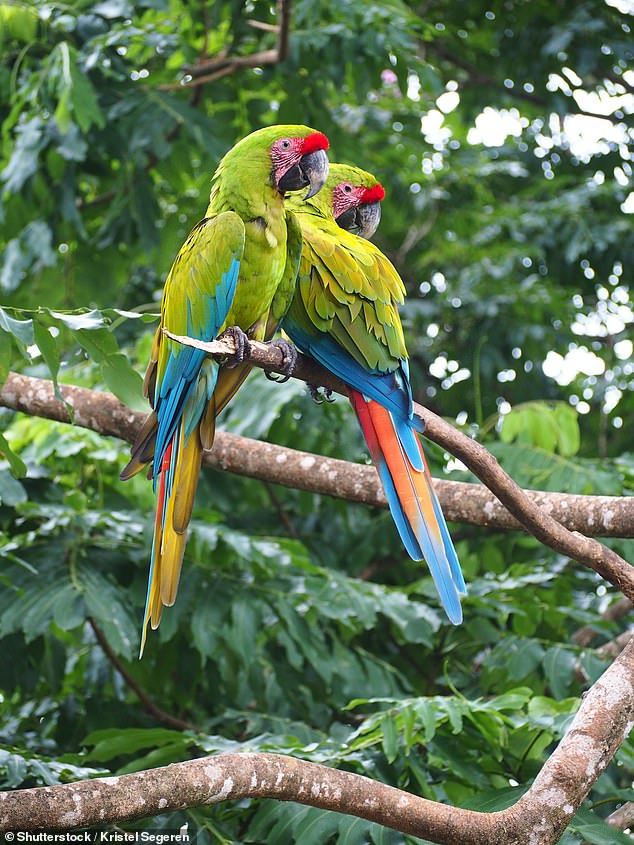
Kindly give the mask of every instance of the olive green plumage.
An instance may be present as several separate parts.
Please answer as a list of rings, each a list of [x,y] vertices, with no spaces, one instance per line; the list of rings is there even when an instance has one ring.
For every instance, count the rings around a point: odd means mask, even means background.
[[[404,302],[405,290],[402,280],[389,260],[374,244],[342,229],[333,218],[333,189],[338,185],[347,182],[370,189],[377,184],[375,176],[357,168],[338,164],[331,164],[327,181],[320,193],[304,203],[296,193],[285,201],[286,207],[294,212],[300,224],[304,243],[295,293],[288,319],[312,332],[316,330],[330,336],[364,367],[385,372],[395,371],[407,356],[401,321],[396,307]]]

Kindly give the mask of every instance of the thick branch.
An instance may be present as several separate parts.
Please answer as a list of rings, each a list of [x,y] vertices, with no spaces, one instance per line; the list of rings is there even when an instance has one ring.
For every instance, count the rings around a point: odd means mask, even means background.
[[[305,491],[332,496],[373,506],[387,508],[387,503],[374,467],[324,457],[219,431],[216,435],[213,451],[205,454],[205,463],[213,468]],[[634,537],[634,497],[587,496],[537,491],[531,491],[531,496],[538,505],[571,530],[599,536]],[[132,442],[145,416],[128,408],[111,394],[68,385],[61,385],[61,391],[71,407],[75,424],[98,432]],[[447,518],[451,521],[482,526],[493,529],[516,529],[522,526],[486,487],[476,484],[435,479],[435,487]],[[55,397],[50,381],[11,373],[0,393],[0,406],[66,423],[71,422],[66,406]],[[310,370],[303,373],[307,378],[317,377]]]
[[[546,543],[586,564],[588,555],[576,557],[574,546],[589,544],[599,563],[593,567],[634,600],[634,580],[631,567],[617,555],[597,542],[567,530],[553,516],[573,529],[589,533],[632,536],[634,498],[575,496],[530,491],[530,497],[513,483],[484,448],[458,432],[434,414],[417,406],[427,425],[426,434],[446,449],[457,455],[492,488],[503,503],[511,502],[515,517],[532,532],[546,537]],[[295,488],[385,507],[386,503],[374,468],[314,455],[218,431],[213,451],[205,455],[205,462],[213,467]],[[132,411],[111,395],[69,385],[61,385],[62,393],[72,407],[74,423],[103,434],[115,436],[132,442],[144,418],[142,413]],[[439,480],[436,484],[440,500],[448,519],[496,528],[514,528],[519,524],[489,491],[477,485]],[[0,406],[64,422],[71,422],[66,405],[54,397],[52,384],[48,381],[11,373],[0,393]],[[343,391],[345,387],[311,361],[300,355],[294,375],[314,384],[320,383]],[[281,365],[282,354],[278,348],[252,343],[251,361],[272,371]],[[233,350],[230,340],[213,343],[214,354],[230,354]],[[545,526],[553,526],[559,538],[551,536]]]
[[[497,497],[511,514],[532,534],[544,544],[590,567],[634,601],[634,568],[616,553],[600,543],[576,531],[571,532],[537,505],[532,494],[527,494],[503,471],[498,462],[484,447],[455,429],[442,418],[415,402],[414,411],[425,423],[425,435],[461,460]],[[347,386],[318,364],[303,356],[299,356],[292,376],[315,385],[321,384],[347,396]],[[282,352],[272,345],[251,343],[250,362],[265,369],[279,370],[282,362]],[[206,343],[188,338],[176,336],[166,332],[171,337],[193,347],[205,350],[212,356],[223,357],[234,347],[231,341],[217,341]]]
[[[527,845],[554,845],[628,733],[634,711],[634,645],[633,641],[585,696],[569,730],[532,785],[516,804],[501,813],[483,813],[448,807],[355,774],[280,755],[261,753],[223,754],[127,775],[0,794],[0,831],[41,830],[53,831],[137,819],[194,806],[217,804],[227,800],[264,797],[296,802],[368,819],[404,833],[428,839],[441,845]]]

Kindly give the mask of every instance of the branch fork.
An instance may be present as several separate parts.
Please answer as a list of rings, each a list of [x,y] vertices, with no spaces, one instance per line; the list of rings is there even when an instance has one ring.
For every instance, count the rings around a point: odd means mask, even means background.
[[[15,831],[60,830],[137,819],[186,808],[248,798],[270,798],[295,802],[360,817],[442,845],[554,845],[629,732],[634,716],[634,639],[584,697],[570,728],[527,792],[511,808],[493,813],[470,811],[433,802],[362,776],[283,755],[245,752],[198,759],[133,774],[39,788],[0,793],[0,832]]]
[[[441,417],[416,402],[413,412],[425,422],[425,436],[441,446],[464,463],[495,495],[498,500],[521,525],[543,543],[593,569],[634,602],[634,568],[615,552],[597,541],[577,531],[566,528],[537,503],[533,494],[525,492],[506,474],[497,461],[483,446],[455,429]],[[323,386],[334,392],[347,395],[347,386],[312,359],[299,354],[291,375],[310,384]],[[282,353],[275,345],[252,342],[250,351],[245,360],[266,370],[279,372],[282,365]],[[174,341],[205,351],[213,357],[230,357],[236,351],[229,340],[206,342],[192,338],[173,334],[163,328],[164,333]],[[634,496],[622,499],[628,514],[627,522],[634,521]]]

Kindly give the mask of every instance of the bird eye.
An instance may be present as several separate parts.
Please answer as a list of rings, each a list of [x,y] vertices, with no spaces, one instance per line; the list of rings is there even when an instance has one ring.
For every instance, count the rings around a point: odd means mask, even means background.
[[[344,192],[349,193],[352,191],[352,186],[349,184],[344,184],[343,188]]]
[[[281,142],[281,147],[284,149],[289,149],[291,145],[291,141],[288,139],[282,139]]]

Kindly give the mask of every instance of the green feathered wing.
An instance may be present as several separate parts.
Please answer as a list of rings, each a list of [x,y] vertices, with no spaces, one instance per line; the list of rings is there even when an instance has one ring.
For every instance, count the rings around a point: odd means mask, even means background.
[[[143,647],[148,620],[155,629],[160,621],[162,606],[174,604],[200,467],[203,448],[209,448],[213,442],[214,426],[213,394],[219,367],[201,351],[175,342],[162,333],[163,327],[175,334],[207,340],[217,337],[224,327],[234,301],[245,242],[245,227],[241,218],[232,211],[202,221],[195,227],[179,252],[166,282],[161,309],[161,323],[155,337],[150,364],[146,373],[145,388],[154,409],[133,448],[131,460],[121,476],[127,479],[153,458],[152,473],[158,498],[150,573],[143,630]]]

